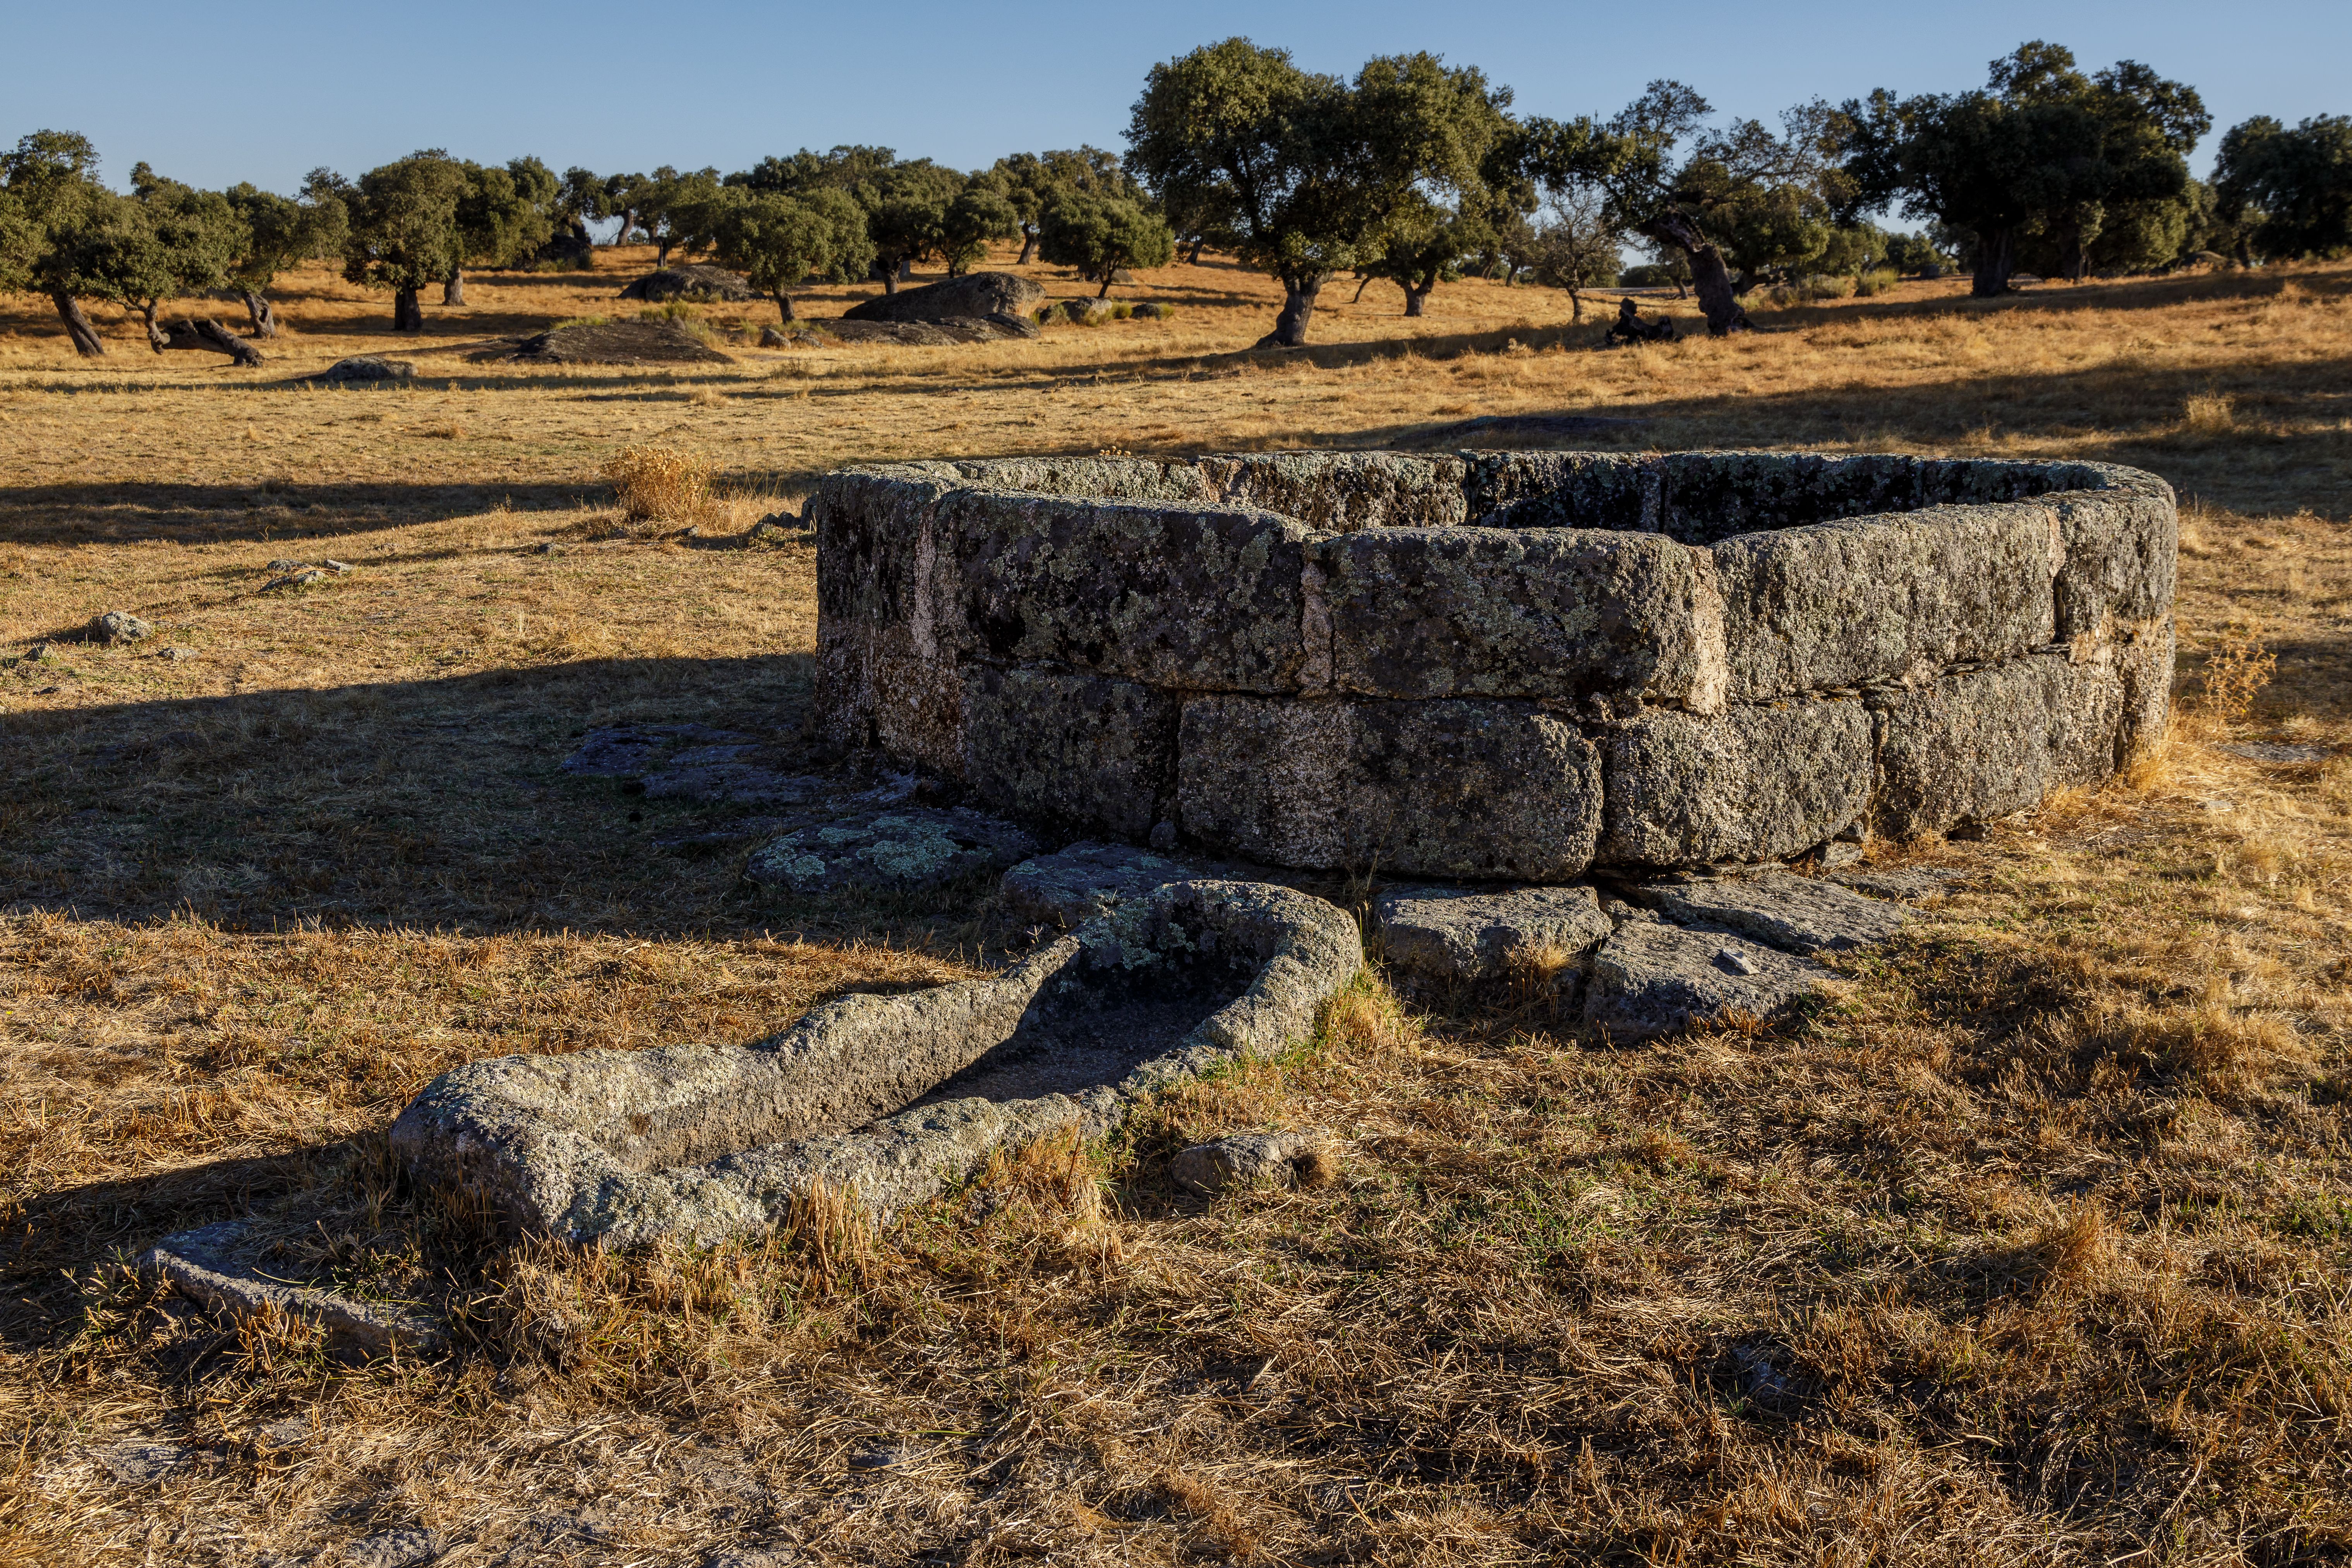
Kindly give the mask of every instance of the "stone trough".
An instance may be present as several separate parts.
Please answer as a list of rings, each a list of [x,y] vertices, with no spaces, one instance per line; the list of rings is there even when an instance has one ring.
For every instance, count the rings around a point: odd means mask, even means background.
[[[2141,471],[2097,464],[1733,453],[1472,452],[1437,458],[1373,453],[908,463],[829,475],[809,506],[819,548],[820,721],[830,737],[960,781],[969,800],[1047,828],[1303,868],[1378,868],[1404,877],[1562,883],[1586,874],[1784,860],[1836,839],[1909,839],[2034,806],[2052,790],[2102,781],[2162,729],[2171,673],[2176,512],[2169,487]]]
[[[1312,1031],[1317,1008],[1361,966],[1356,924],[1329,903],[1278,886],[1192,880],[1160,887],[1063,937],[999,975],[899,996],[853,995],[816,1007],[793,1027],[765,1042],[485,1059],[452,1070],[428,1085],[393,1126],[394,1150],[420,1181],[461,1188],[486,1201],[509,1229],[623,1246],[668,1235],[704,1242],[775,1224],[794,1195],[821,1184],[850,1191],[878,1211],[919,1202],[998,1149],[1070,1127],[1092,1134],[1117,1123],[1139,1095],[1247,1052],[1271,1051]]]

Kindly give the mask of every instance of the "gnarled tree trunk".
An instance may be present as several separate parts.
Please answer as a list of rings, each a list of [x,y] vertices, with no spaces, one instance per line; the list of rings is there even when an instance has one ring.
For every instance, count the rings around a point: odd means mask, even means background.
[[[1196,266],[1202,264],[1202,258],[1206,246],[1205,237],[1193,242],[1187,264]]]
[[[64,291],[52,292],[51,298],[78,354],[83,357],[102,357],[107,351],[74,297]]]
[[[197,350],[226,354],[241,366],[259,366],[265,362],[261,353],[248,342],[231,333],[217,320],[177,321],[158,333],[151,327],[151,341],[158,353],[168,350]]]
[[[1433,274],[1416,287],[1410,283],[1401,283],[1405,298],[1404,314],[1408,317],[1420,317],[1423,315],[1425,302],[1437,279]]]
[[[1754,330],[1738,300],[1721,252],[1690,217],[1670,207],[1641,227],[1643,235],[1684,251],[1710,336],[1718,336]]]
[[[274,338],[278,331],[273,309],[266,296],[257,289],[239,289],[240,299],[247,310],[253,336],[259,338]]]
[[[2009,291],[2011,276],[2015,270],[2013,233],[2008,228],[1979,231],[1972,280],[1971,295],[1979,298],[2000,297]]]
[[[1037,230],[1024,226],[1022,229],[1024,243],[1015,265],[1026,265],[1030,263],[1034,254],[1038,241]]]
[[[782,321],[789,323],[795,321],[794,310],[790,297],[782,289],[774,291],[773,297],[779,307]]]
[[[462,269],[453,268],[444,281],[444,294],[443,302],[445,306],[464,306],[466,302]]]
[[[1314,305],[1324,278],[1318,275],[1297,279],[1285,279],[1286,299],[1273,331],[1255,343],[1255,348],[1297,347],[1305,344]]]
[[[394,331],[421,332],[425,324],[416,286],[406,285],[395,289]]]

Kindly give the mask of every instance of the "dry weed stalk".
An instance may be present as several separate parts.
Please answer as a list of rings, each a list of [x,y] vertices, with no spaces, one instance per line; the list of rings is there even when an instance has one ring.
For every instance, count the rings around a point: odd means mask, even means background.
[[[2257,697],[2270,683],[2276,671],[2277,657],[2262,644],[2260,627],[2242,624],[2224,626],[2210,647],[2200,678],[2203,713],[2227,725],[2245,718]]]

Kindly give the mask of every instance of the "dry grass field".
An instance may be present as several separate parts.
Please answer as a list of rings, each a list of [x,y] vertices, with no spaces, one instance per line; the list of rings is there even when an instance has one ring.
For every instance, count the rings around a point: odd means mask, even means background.
[[[1757,335],[1600,353],[1555,293],[1465,281],[1407,321],[1392,287],[1328,289],[1307,352],[1253,355],[1278,294],[1226,265],[1167,268],[1126,291],[1179,312],[978,348],[759,351],[691,372],[483,363],[486,342],[598,313],[651,253],[602,253],[597,275],[481,275],[418,342],[392,339],[388,306],[315,269],[286,282],[265,368],[156,354],[100,311],[109,358],[75,362],[43,300],[0,300],[0,1561],[68,1564],[333,1563],[392,1531],[432,1530],[446,1564],[895,1563],[2291,1563],[2352,1557],[2352,268],[2315,268],[2052,288],[1986,306],[1946,284],[1764,313]],[[1443,426],[1515,413],[1610,416],[1595,443],[2085,457],[2149,468],[2183,497],[2182,682],[2170,744],[2127,779],[1960,842],[1874,851],[1957,868],[1950,896],[1808,1020],[1609,1050],[1509,995],[1408,1009],[1374,980],[1337,1002],[1316,1041],[1177,1094],[1106,1146],[1035,1148],[886,1228],[814,1207],[761,1244],[631,1257],[490,1247],[393,1180],[381,1134],[429,1077],[482,1055],[759,1037],[827,994],[973,973],[1010,939],[982,890],[935,907],[751,899],[727,855],[687,859],[655,844],[700,816],[557,770],[582,729],[625,718],[731,724],[803,756],[814,617],[808,536],[748,537],[832,464],[896,456],[1465,444]],[[120,1263],[163,1232],[247,1212],[270,1216],[322,1276],[433,1296],[458,1316],[450,1355],[349,1366],[296,1325],[224,1326],[144,1286]],[[1166,1156],[1197,1136],[1268,1125],[1321,1130],[1340,1154],[1328,1184],[1200,1202],[1171,1191]],[[622,447],[655,442],[708,459],[718,493],[693,519],[629,521],[598,476]],[[359,352],[414,358],[410,389],[318,391],[292,379]],[[100,610],[144,616],[160,635],[115,648],[73,639]],[[349,573],[276,590],[271,561],[331,558]],[[2319,747],[2323,761],[2273,765],[2222,749],[2258,741]],[[720,336],[772,310],[698,307]]]

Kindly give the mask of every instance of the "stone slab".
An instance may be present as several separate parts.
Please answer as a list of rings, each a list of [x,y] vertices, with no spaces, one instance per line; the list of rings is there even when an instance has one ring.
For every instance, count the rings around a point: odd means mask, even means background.
[[[2155,476],[2137,470],[2098,466],[2095,476],[2108,488],[2071,492],[2051,498],[2059,521],[2064,563],[2055,580],[2056,640],[2069,642],[2079,637],[2107,637],[2118,623],[2139,623],[2170,616],[2178,583],[2178,518],[2176,499],[2169,486]]]
[[[1746,703],[1789,694],[1853,687],[1937,669],[1952,662],[2012,657],[2048,644],[2053,636],[2053,580],[2060,562],[2055,513],[2035,506],[1950,507],[1794,528],[1726,540],[1711,551],[1724,604],[1722,622],[1729,700]]]
[[[1604,825],[1597,856],[1601,864],[1671,866],[1783,859],[1831,839],[1862,816],[1870,798],[1873,778],[1873,720],[1861,701],[1847,700],[1740,707],[1709,718],[1664,710],[1652,710],[1606,734],[1601,743],[1605,787]]]
[[[1953,884],[1967,876],[1967,872],[1952,868],[1890,867],[1859,867],[1830,872],[1828,879],[1873,899],[1918,905],[1943,897]]]
[[[1723,660],[1723,602],[1706,556],[1659,536],[1553,528],[1482,529],[1382,529],[1324,541],[1314,548],[1310,592],[1319,590],[1331,637],[1330,684],[1340,691],[1402,699],[1479,696],[1571,700],[1598,695],[1630,710],[1646,700],[1681,703],[1707,711],[1721,706],[1727,678]]]
[[[1639,884],[1628,889],[1633,898],[1680,925],[1726,930],[1785,951],[1802,953],[1866,948],[1884,942],[1912,917],[1901,905],[1864,895],[1837,883],[1769,868],[1752,876],[1731,878],[1677,877]]]
[[[1942,678],[1915,689],[1877,699],[1879,779],[1872,807],[1874,829],[1897,842],[2035,807],[2053,790],[2095,783],[2113,772],[2122,727],[2125,684],[2110,658],[2075,665],[2062,655],[2041,655]]]
[[[980,799],[1024,817],[1134,839],[1147,838],[1156,824],[1172,819],[1175,811],[1177,738],[1181,710],[1178,698],[1130,681],[1038,669],[979,668],[967,672],[963,697],[961,777]]]
[[[822,1183],[885,1212],[923,1200],[997,1150],[1066,1129],[1091,1135],[1118,1123],[1139,1098],[1249,1053],[1273,1052],[1311,1034],[1321,1005],[1359,972],[1362,950],[1353,920],[1320,899],[1263,884],[1192,881],[1162,888],[1055,942],[1000,974],[897,996],[850,995],[818,1006],[788,1031],[753,1047],[695,1046],[478,1060],[436,1078],[394,1121],[391,1147],[418,1182],[470,1193],[511,1229],[622,1246],[667,1237],[707,1242],[774,1225],[797,1196]],[[1050,1080],[1067,1085],[1044,1092],[988,1092],[986,1084],[1026,1086]]]
[[[1515,953],[1551,946],[1580,955],[1611,935],[1613,924],[1602,911],[1598,891],[1589,885],[1489,889],[1446,887],[1404,887],[1383,893],[1373,903],[1385,961],[1392,968],[1425,981],[1479,981],[1504,976]]]
[[[1077,926],[1169,883],[1203,874],[1192,863],[1122,844],[1079,841],[1055,853],[1026,860],[1006,871],[1000,891],[1007,910],[1018,918],[1066,928]]]
[[[1318,531],[1350,532],[1372,528],[1456,526],[1469,520],[1463,486],[1464,463],[1459,458],[1370,453],[1282,453],[1205,457],[1192,466],[1227,503],[1260,508],[1294,519]]]
[[[939,886],[970,875],[1004,868],[1037,853],[1038,844],[1018,826],[968,808],[903,807],[855,814],[829,822],[805,825],[781,835],[751,853],[744,873],[755,884],[801,894],[827,893],[851,889],[904,891]]]
[[[167,1237],[140,1258],[142,1269],[172,1284],[180,1294],[222,1314],[246,1318],[274,1309],[295,1320],[316,1323],[332,1338],[373,1354],[436,1349],[446,1342],[446,1330],[435,1316],[407,1304],[371,1301],[312,1286],[289,1283],[268,1277],[259,1269],[259,1247],[251,1223],[231,1220]]]
[[[1306,868],[1377,869],[1402,876],[1547,882],[1571,880],[1590,866],[1601,821],[1601,771],[1592,746],[1574,726],[1523,702],[1447,700],[1422,702],[1204,697],[1185,704],[1180,742],[1179,801],[1182,835],[1205,848],[1270,864]]]
[[[1232,1188],[1246,1188],[1264,1184],[1286,1187],[1297,1184],[1300,1164],[1309,1158],[1316,1142],[1307,1135],[1293,1131],[1236,1135],[1185,1148],[1171,1159],[1169,1172],[1171,1182],[1182,1190],[1209,1196]]]
[[[1719,932],[1688,930],[1672,923],[1635,921],[1623,924],[1595,953],[1586,980],[1583,1022],[1615,1044],[1645,1040],[1682,1031],[1736,1011],[1766,1019],[1805,997],[1822,992],[1836,981],[1834,973],[1809,960]]]
[[[1237,506],[1180,507],[1087,501],[964,489],[941,500],[941,524],[952,527],[961,574],[961,618],[987,662],[1058,664],[1073,670],[1187,689],[1284,691],[1297,689],[1306,654],[1302,630],[1302,572],[1310,530],[1288,518]]]

